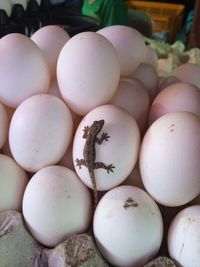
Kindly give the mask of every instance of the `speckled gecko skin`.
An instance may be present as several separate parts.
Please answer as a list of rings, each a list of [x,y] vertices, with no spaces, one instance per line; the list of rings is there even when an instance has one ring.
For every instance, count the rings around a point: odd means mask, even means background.
[[[90,127],[89,126],[85,126],[83,132],[84,130],[84,133],[83,138],[87,140],[84,146],[83,153],[83,159],[76,159],[76,166],[79,166],[80,170],[82,165],[88,168],[89,173],[92,183],[94,191],[94,206],[95,208],[98,202],[98,195],[96,181],[94,171],[96,169],[101,168],[106,169],[107,173],[112,172],[114,167],[113,164],[106,165],[102,162],[95,162],[96,158],[96,154],[95,145],[96,143],[100,145],[104,140],[107,141],[111,137],[106,133],[102,133],[101,138],[98,138],[97,135],[99,134],[103,127],[105,122],[104,120],[100,120],[98,121],[94,121]]]

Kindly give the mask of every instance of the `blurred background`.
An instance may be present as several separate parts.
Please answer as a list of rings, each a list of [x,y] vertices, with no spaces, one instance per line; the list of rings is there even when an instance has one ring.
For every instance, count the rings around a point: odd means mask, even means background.
[[[152,40],[171,44],[177,41],[182,44],[188,49],[194,47],[200,47],[200,30],[198,26],[200,25],[199,17],[200,13],[200,7],[199,0],[182,0],[152,1],[114,0],[0,0],[0,37],[12,32],[19,32],[31,36],[33,32],[45,25],[56,24],[63,26],[71,36],[83,31],[94,31],[107,26],[120,24],[133,27],[142,33],[145,37],[150,38],[146,41]]]

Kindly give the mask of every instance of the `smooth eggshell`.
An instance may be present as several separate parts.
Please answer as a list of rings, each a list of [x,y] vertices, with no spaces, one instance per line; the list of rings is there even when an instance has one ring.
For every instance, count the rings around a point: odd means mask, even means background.
[[[100,168],[95,170],[97,189],[101,191],[110,189],[113,187],[118,185],[124,181],[130,173],[136,162],[138,157],[140,142],[140,133],[136,121],[125,111],[112,105],[103,105],[94,109],[84,117],[79,125],[75,134],[73,146],[73,160],[77,174],[80,178],[88,187],[93,188],[90,176],[87,168],[83,165],[80,169],[76,164],[76,159],[83,159],[83,151],[86,140],[83,136],[83,129],[87,126],[91,126],[93,122],[104,119],[105,123],[102,129],[98,135],[99,139],[103,132],[109,135],[108,141],[103,141],[101,145],[95,144],[96,156],[95,162],[102,162],[107,165],[111,164],[115,167],[112,172],[108,172],[104,169]]]
[[[0,103],[0,150],[6,142],[8,135],[9,120],[8,117],[5,107]]]
[[[25,189],[28,182],[28,179],[26,174],[17,164],[13,159],[5,155],[1,154],[0,155],[0,212],[13,209],[16,210],[21,211],[23,194]]]
[[[181,83],[176,83],[167,87],[158,94],[154,100],[150,109],[149,116],[149,124],[150,124],[163,115],[167,113],[175,112],[180,111],[186,111],[191,112],[195,114],[200,118],[200,93],[199,89],[195,86],[191,84]]]
[[[120,61],[121,76],[126,77],[131,75],[141,62],[142,62],[145,49],[145,44],[143,36],[136,30],[131,27],[120,25],[114,25],[107,27],[100,30],[97,32],[104,36],[112,43],[116,50]],[[109,70],[108,66],[107,69]]]
[[[24,100],[31,96],[41,93],[45,93],[48,91],[50,80],[50,76],[48,66],[45,58],[40,50],[34,42],[29,38],[24,35],[17,33],[13,33],[7,35],[0,39],[0,81],[1,79],[0,88],[0,99],[2,103],[13,108],[15,108]]]
[[[155,97],[157,93],[158,89],[158,76],[155,67],[150,64],[146,63],[141,63],[137,68],[133,74],[132,77],[139,80],[144,86],[148,92],[149,96],[151,100],[152,101]]]
[[[147,131],[143,139],[140,152],[140,168],[142,180],[145,187],[149,194],[159,203],[166,206],[178,206],[186,204],[197,196],[200,192],[200,119],[194,114],[187,112],[177,112],[173,113],[169,113],[161,117],[154,122]]]
[[[143,266],[156,255],[161,245],[163,234],[163,225],[162,218],[158,206],[154,201],[145,191],[133,186],[119,186],[106,193],[100,201],[96,209],[94,216],[93,229],[96,242],[102,254],[113,266],[134,267]]]
[[[180,212],[176,216],[172,222],[168,234],[168,248],[170,256],[173,259],[181,266],[195,267],[199,267],[200,261],[200,238],[199,240],[200,234],[200,205],[196,205],[194,206],[190,206],[184,209]]]
[[[62,48],[65,44],[70,38],[70,37],[66,31],[62,28],[56,25],[49,25],[41,28],[34,33],[31,37],[31,38],[37,45],[41,50],[45,56],[47,60],[51,75],[52,79],[56,74],[56,68],[58,57]]]
[[[177,68],[172,72],[172,75],[177,77],[183,81],[183,82],[190,83],[197,86],[199,89],[200,87],[200,66],[198,64],[186,63],[188,64],[184,64]]]
[[[127,79],[124,78],[120,80],[117,90],[115,94],[111,100],[110,103],[120,107],[123,108],[130,113],[137,122],[141,131],[143,131],[146,125],[147,120],[150,101],[149,102],[149,97],[147,91],[144,87],[138,80],[134,79]]]
[[[71,140],[73,128],[72,117],[70,112],[64,102],[54,96],[42,94],[34,96],[24,101],[16,110],[12,118],[9,131],[9,142],[11,151],[15,159],[21,167],[30,172],[35,172],[43,167],[57,163],[63,156]]]
[[[120,67],[116,52],[112,45],[106,38],[99,34],[94,32],[82,32],[71,38],[64,46],[58,58],[57,73],[58,84],[62,95],[69,107],[77,114],[84,115],[95,107],[108,102],[114,94],[118,85],[120,74]]]
[[[89,190],[84,186],[75,173],[69,169],[59,166],[49,166],[38,171],[32,178],[28,184],[25,191],[23,201],[23,213],[26,224],[32,234],[38,241],[47,246],[53,247],[64,241],[67,236],[85,232],[89,225],[91,217],[91,200]]]

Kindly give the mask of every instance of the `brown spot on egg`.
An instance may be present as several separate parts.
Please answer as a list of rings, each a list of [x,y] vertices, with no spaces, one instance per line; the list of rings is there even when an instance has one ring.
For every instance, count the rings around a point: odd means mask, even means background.
[[[125,208],[123,209],[127,209],[131,207],[138,207],[139,206],[137,202],[130,197],[128,198],[127,199],[124,203],[123,207]]]
[[[170,132],[173,132],[174,130],[174,126],[176,125],[172,124],[169,126]]]

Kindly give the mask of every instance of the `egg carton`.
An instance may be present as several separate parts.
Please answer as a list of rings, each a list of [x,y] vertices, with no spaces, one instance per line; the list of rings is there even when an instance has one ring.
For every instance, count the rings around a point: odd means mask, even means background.
[[[33,0],[29,0],[27,5],[20,4],[19,1],[13,1],[17,3],[15,3],[10,10],[1,9],[5,5],[0,4],[0,38],[10,33],[21,33],[26,35],[30,37],[32,34],[40,28],[47,25],[60,25],[64,27],[71,36],[83,31],[97,31],[99,27],[95,20],[89,17],[81,15],[81,7],[79,3],[80,1],[74,1],[74,4],[69,4],[69,1],[65,1],[61,3],[53,4],[60,1],[55,1],[43,0],[39,1]],[[6,0],[5,9],[8,2]]]

